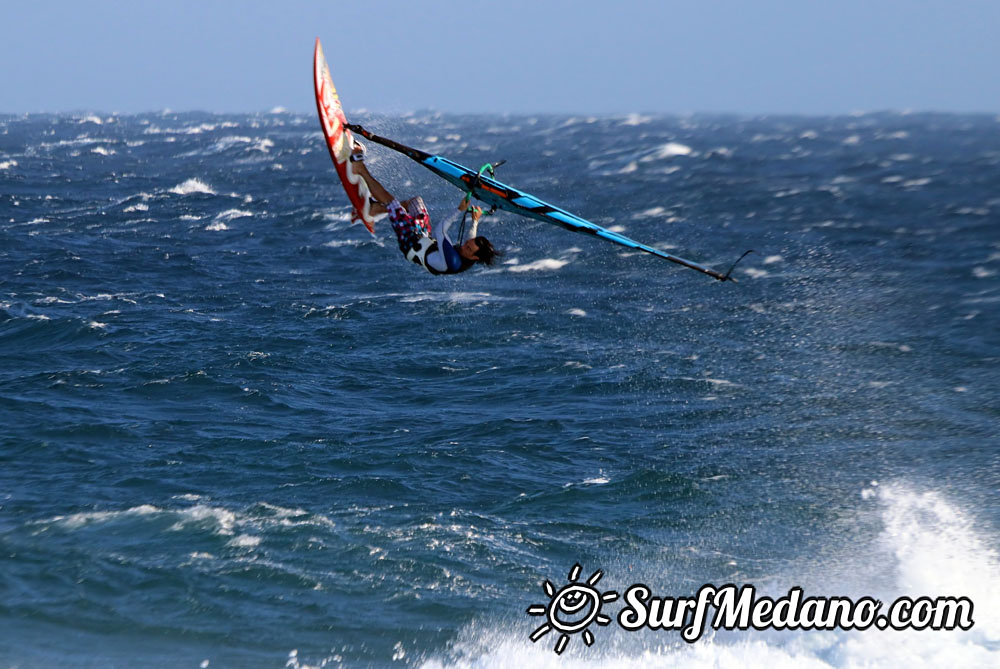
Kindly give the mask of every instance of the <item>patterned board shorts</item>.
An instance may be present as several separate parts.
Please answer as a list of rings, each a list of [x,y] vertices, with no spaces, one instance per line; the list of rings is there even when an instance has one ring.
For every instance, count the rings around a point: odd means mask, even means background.
[[[412,249],[418,246],[421,237],[431,237],[431,229],[428,217],[424,216],[417,218],[413,217],[402,207],[398,201],[393,201],[388,208],[388,216],[393,229],[397,236],[398,243],[401,251],[405,255]]]

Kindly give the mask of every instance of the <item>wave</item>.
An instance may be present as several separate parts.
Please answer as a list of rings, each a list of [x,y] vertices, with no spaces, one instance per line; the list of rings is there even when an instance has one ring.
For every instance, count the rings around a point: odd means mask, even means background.
[[[479,621],[467,625],[446,655],[423,660],[423,669],[515,669],[520,667],[585,668],[677,667],[710,668],[749,666],[806,667],[817,669],[898,666],[921,668],[946,665],[983,668],[1000,666],[1000,572],[995,545],[962,509],[938,491],[919,492],[903,484],[881,486],[876,482],[861,491],[861,517],[874,510],[880,529],[872,544],[862,542],[840,558],[851,582],[832,584],[824,566],[817,566],[812,578],[789,574],[779,577],[791,586],[793,581],[814,580],[841,590],[812,593],[830,595],[876,596],[887,605],[898,596],[968,596],[974,600],[974,627],[968,631],[906,631],[720,632],[688,646],[674,633],[646,630],[625,634],[613,624],[594,631],[595,645],[589,649],[574,637],[563,655],[555,655],[548,637],[534,645],[527,639],[533,623],[526,618],[501,626]],[[604,477],[583,483],[605,483]]]
[[[546,258],[522,265],[512,265],[508,267],[508,271],[513,272],[544,271],[549,270],[557,270],[568,264],[570,260],[550,258]]]
[[[216,195],[216,193],[209,185],[197,178],[191,178],[168,190],[168,192],[179,195],[201,194]]]

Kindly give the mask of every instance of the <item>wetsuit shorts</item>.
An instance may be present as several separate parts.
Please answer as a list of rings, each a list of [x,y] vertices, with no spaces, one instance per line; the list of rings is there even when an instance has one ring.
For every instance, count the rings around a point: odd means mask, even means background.
[[[431,227],[427,216],[422,216],[418,219],[410,215],[397,200],[393,200],[388,206],[388,216],[393,230],[396,234],[398,243],[401,251],[405,256],[411,250],[419,245],[420,237],[431,237]]]

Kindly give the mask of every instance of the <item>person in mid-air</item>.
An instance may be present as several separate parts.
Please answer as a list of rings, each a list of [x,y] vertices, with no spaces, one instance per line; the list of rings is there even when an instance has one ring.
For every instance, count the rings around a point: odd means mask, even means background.
[[[432,274],[453,274],[463,272],[478,262],[490,265],[499,254],[485,237],[477,236],[478,223],[483,211],[478,207],[473,207],[471,211],[473,223],[468,240],[456,246],[448,235],[448,229],[469,206],[468,198],[463,199],[456,213],[432,228],[429,215],[421,197],[417,196],[402,203],[371,175],[364,162],[365,150],[363,145],[355,139],[351,157],[352,169],[366,181],[372,196],[371,215],[387,213],[402,252],[407,259],[422,266]]]

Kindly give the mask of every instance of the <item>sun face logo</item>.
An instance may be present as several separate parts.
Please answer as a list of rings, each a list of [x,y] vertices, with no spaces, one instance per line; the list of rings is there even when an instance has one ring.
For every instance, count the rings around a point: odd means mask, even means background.
[[[596,570],[584,584],[577,583],[582,567],[575,563],[568,575],[568,583],[557,591],[552,583],[547,580],[542,585],[544,592],[550,599],[548,604],[536,604],[529,606],[526,612],[533,616],[547,616],[547,621],[533,631],[529,638],[532,642],[536,642],[551,631],[556,630],[560,635],[554,647],[554,652],[559,655],[564,651],[572,634],[582,632],[582,639],[587,646],[594,644],[594,636],[588,627],[592,622],[604,627],[611,622],[610,618],[600,613],[602,603],[615,601],[619,594],[615,591],[600,592],[595,586],[603,576],[603,571]]]

